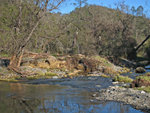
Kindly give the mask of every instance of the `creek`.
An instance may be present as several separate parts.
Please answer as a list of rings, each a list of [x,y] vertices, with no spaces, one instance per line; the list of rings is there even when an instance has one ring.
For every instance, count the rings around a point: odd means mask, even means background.
[[[141,111],[133,108],[132,107],[132,106],[117,102],[111,101],[110,102],[104,101],[100,101],[92,100],[92,92],[100,90],[104,88],[106,88],[112,85],[112,81],[110,78],[96,77],[76,77],[72,79],[57,79],[39,80],[35,80],[18,83],[16,83],[0,82],[0,113],[145,113]]]

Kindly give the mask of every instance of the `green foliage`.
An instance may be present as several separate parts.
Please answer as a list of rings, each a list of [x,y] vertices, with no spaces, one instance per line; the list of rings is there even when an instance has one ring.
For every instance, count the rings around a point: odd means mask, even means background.
[[[50,77],[54,76],[58,76],[57,75],[56,73],[48,72],[44,74],[46,75],[44,76],[52,76]]]
[[[142,41],[149,32],[150,27],[149,25],[150,21],[144,17],[140,16],[138,17],[125,13],[120,10],[114,10],[99,6],[94,5],[90,6],[86,5],[83,7],[79,7],[77,8],[69,14],[63,15],[59,13],[48,13],[43,19],[33,34],[31,39],[28,44],[27,49],[37,52],[48,52],[52,54],[79,54],[77,53],[88,55],[93,55],[97,54],[99,55],[121,57],[119,56],[127,57],[127,55],[136,45]],[[18,49],[20,43],[23,42],[25,38],[35,23],[37,18],[36,14],[40,8],[31,3],[24,1],[22,4],[22,13],[21,24],[22,25],[18,26],[19,14],[20,14],[19,9],[19,5],[14,2],[14,4],[6,3],[0,5],[1,14],[0,15],[0,37],[1,35],[0,44],[0,48],[7,53],[15,52],[14,50]],[[143,48],[141,54],[146,51],[149,52],[149,41]],[[132,7],[132,12],[133,10],[135,14],[136,9]],[[80,0],[84,3],[86,3],[86,0]],[[81,5],[77,0],[78,6]],[[19,29],[19,31],[16,30]]]
[[[9,74],[9,76],[5,75],[1,76],[3,75],[0,75],[0,81],[15,82],[17,82],[20,78],[20,76],[14,75],[10,76]]]
[[[110,78],[110,76],[103,74],[99,76],[106,78]]]
[[[6,53],[2,53],[1,52],[0,57],[9,57],[10,55]]]
[[[49,72],[45,72],[47,73],[40,73],[37,75],[26,76],[26,77],[28,80],[41,79],[41,78],[46,79],[54,77],[52,76],[57,76],[57,74],[55,73]]]
[[[133,80],[130,78],[126,76],[117,75],[114,77],[114,81],[123,82],[127,83],[131,83]]]
[[[136,79],[140,79],[150,82],[150,76],[145,75],[141,75],[141,76],[136,77]]]
[[[0,42],[0,46],[5,52],[14,53],[14,51],[18,51],[17,50],[27,36],[27,35],[31,30],[32,26],[35,24],[36,18],[36,12],[32,12],[31,9],[33,9],[36,7],[32,4],[30,4],[26,1],[22,1],[21,6],[21,11],[19,10],[20,4],[17,0],[17,2],[12,2],[12,4],[9,0],[9,2],[3,3],[0,6],[1,13],[0,20],[0,35],[1,37]]]
[[[146,87],[141,87],[135,88],[135,89],[143,91],[150,93],[150,86]]]

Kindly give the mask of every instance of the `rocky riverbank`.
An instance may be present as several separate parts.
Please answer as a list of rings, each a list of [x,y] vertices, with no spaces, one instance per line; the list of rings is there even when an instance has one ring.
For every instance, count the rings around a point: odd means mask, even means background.
[[[74,79],[76,84],[76,77],[77,77],[81,76],[81,80],[82,79],[84,75],[84,81],[81,81],[82,85],[86,83],[84,82],[91,78],[93,80],[98,83],[103,83],[101,84],[95,84],[96,88],[92,87],[94,89],[98,89],[98,88],[103,86],[105,79],[98,79],[101,78],[107,78],[111,77],[108,80],[109,88],[101,90],[100,91],[93,94],[93,97],[98,100],[102,100],[115,101],[123,102],[127,104],[131,104],[133,106],[137,109],[140,109],[146,111],[150,111],[150,94],[146,93],[146,91],[149,92],[150,90],[149,83],[150,85],[150,74],[145,75],[135,78],[135,80],[132,79],[127,76],[123,76],[119,75],[122,73],[126,73],[130,71],[128,68],[124,68],[119,66],[117,66],[110,62],[107,58],[103,58],[99,56],[87,56],[79,54],[75,55],[57,56],[52,56],[47,54],[27,53],[24,56],[19,69],[22,72],[27,74],[21,75],[12,71],[7,68],[7,67],[9,63],[8,60],[10,59],[1,59],[0,66],[0,80],[7,81],[20,81],[24,80],[26,81],[35,79],[40,80],[44,80],[44,82],[48,79],[61,80],[66,79],[70,81],[74,81]],[[118,82],[122,82],[130,84],[134,87],[133,88],[121,88],[117,85],[121,83]],[[145,91],[139,91],[132,89],[135,87],[141,88]],[[116,82],[113,84],[118,86],[111,86],[109,85],[112,85],[112,79]],[[124,84],[120,86],[124,86],[127,84]],[[85,80],[86,76],[87,80]],[[142,87],[144,86],[145,88]]]
[[[52,56],[48,54],[41,54],[29,52],[30,53],[26,53],[23,55],[23,59],[19,68],[18,72],[24,73],[21,75],[19,74],[7,69],[9,62],[5,65],[6,64],[5,60],[9,61],[9,59],[1,59],[0,57],[0,80],[9,81],[15,81],[23,78],[28,79],[38,79],[43,78],[41,79],[58,78],[69,77],[71,78],[75,76],[85,75],[86,76],[100,76],[111,77],[121,73],[128,72],[129,70],[128,68],[124,68],[119,66],[114,65],[113,63],[109,62],[107,58],[103,58],[99,56],[87,56],[79,54],[75,55],[56,56]]]
[[[95,97],[93,98],[100,101],[114,101],[123,102],[123,103],[132,105],[134,108],[139,109],[148,113],[150,113],[150,93],[147,93],[143,91],[136,90],[129,88],[124,88],[117,86],[110,86],[109,88],[101,90],[97,92],[96,92],[91,96]]]

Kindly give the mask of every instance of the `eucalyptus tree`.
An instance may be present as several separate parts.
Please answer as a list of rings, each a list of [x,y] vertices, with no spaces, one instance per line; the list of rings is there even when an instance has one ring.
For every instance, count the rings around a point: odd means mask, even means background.
[[[8,29],[11,33],[11,34],[9,38],[11,42],[11,52],[12,58],[11,56],[9,68],[14,70],[18,68],[16,67],[19,67],[22,59],[22,56],[24,52],[24,50],[28,45],[30,41],[33,37],[33,33],[36,31],[39,26],[39,25],[43,20],[44,17],[48,14],[50,14],[61,5],[64,1],[65,0],[18,0],[12,1],[14,0],[9,0],[8,3],[5,4],[5,7],[3,7],[1,19],[2,20],[4,21],[0,23],[4,26],[4,30],[5,28]],[[9,13],[6,13],[7,12]]]

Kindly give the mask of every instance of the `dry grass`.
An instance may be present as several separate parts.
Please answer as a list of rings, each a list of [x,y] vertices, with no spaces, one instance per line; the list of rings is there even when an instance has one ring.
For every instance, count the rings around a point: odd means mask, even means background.
[[[17,82],[21,77],[17,75],[10,75],[12,76],[8,75],[3,76],[5,75],[1,76],[0,74],[0,81],[15,82]]]
[[[56,73],[48,72],[46,73],[41,73],[40,75],[40,73],[37,75],[33,75],[27,76],[25,77],[29,80],[40,79],[48,79],[54,77],[52,76],[57,76],[57,74]]]
[[[100,62],[100,64],[104,66],[111,67],[112,66],[112,62],[111,64],[107,59],[103,58],[102,57],[97,55],[98,56],[92,56],[91,58],[96,60]]]

